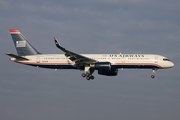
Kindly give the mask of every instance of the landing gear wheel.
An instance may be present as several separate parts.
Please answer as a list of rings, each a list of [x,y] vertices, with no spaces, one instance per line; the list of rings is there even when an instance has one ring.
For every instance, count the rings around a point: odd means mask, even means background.
[[[93,80],[94,78],[94,76],[92,76],[89,78]]]
[[[86,79],[89,80],[90,80],[90,77],[87,76]]]
[[[84,73],[82,73],[82,77],[85,77],[87,75]]]
[[[88,76],[91,74],[87,73],[84,75]]]
[[[152,80],[154,78],[156,77],[153,75],[151,75]]]

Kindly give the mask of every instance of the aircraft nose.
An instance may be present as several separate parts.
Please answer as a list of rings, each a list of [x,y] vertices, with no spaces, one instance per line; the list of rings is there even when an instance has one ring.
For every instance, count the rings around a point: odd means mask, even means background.
[[[170,67],[174,67],[174,63],[172,62],[171,61]]]

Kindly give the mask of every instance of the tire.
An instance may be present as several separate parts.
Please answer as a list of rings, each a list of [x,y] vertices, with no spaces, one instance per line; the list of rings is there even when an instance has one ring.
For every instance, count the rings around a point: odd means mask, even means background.
[[[86,79],[89,80],[90,80],[90,77],[87,76]]]
[[[86,76],[89,76],[91,74],[87,73],[86,72]]]
[[[92,76],[89,78],[93,80],[94,78],[94,76]]]
[[[156,77],[153,75],[151,75],[151,78],[154,79]]]
[[[82,77],[85,77],[87,75],[84,73],[82,73]]]

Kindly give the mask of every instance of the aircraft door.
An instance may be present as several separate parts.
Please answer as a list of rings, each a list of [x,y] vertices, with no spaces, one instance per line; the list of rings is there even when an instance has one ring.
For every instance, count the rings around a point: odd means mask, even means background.
[[[121,59],[122,64],[123,63],[125,63],[125,58],[123,56]]]
[[[155,61],[153,62],[158,63],[158,57],[155,57]]]
[[[40,63],[40,58],[41,57],[37,56],[36,61],[38,63]]]

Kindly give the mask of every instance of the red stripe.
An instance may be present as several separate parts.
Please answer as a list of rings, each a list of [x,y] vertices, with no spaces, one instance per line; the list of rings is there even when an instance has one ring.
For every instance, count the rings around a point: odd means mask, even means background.
[[[10,31],[9,29],[10,33],[21,33],[16,29],[10,29]]]
[[[29,62],[19,62],[17,63],[28,64],[35,64],[40,65],[38,64],[45,65],[73,65],[76,63],[43,63]],[[158,68],[162,68],[160,65],[151,63],[110,63],[113,65],[154,65],[160,67]]]
[[[162,68],[160,65],[151,63],[112,63],[110,64],[119,65],[154,65],[159,67]]]

